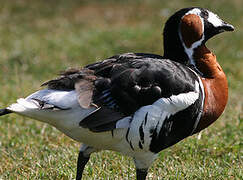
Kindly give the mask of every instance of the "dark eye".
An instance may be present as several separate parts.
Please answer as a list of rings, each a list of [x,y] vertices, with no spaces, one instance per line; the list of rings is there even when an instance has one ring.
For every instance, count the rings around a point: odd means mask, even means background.
[[[207,11],[203,10],[202,12],[201,10],[200,16],[205,19],[209,18],[207,17],[209,16]]]

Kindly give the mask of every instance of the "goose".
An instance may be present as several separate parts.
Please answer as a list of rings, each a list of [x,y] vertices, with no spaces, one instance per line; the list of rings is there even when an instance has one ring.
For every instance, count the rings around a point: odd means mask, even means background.
[[[163,34],[164,42],[164,56],[146,53],[127,53],[113,56],[102,61],[94,63],[78,69],[68,69],[55,79],[50,80],[42,84],[44,88],[24,98],[18,99],[16,103],[0,110],[0,116],[13,113],[29,117],[50,124],[71,138],[82,143],[79,153],[77,164],[77,180],[81,179],[85,166],[89,160],[91,153],[103,150],[112,150],[133,157],[136,169],[136,179],[145,180],[150,166],[157,157],[159,152],[196,133],[206,128],[219,118],[227,103],[228,89],[226,76],[213,53],[205,45],[208,39],[224,31],[233,31],[234,27],[220,19],[217,15],[206,9],[198,7],[190,7],[179,10],[169,18],[165,25]]]

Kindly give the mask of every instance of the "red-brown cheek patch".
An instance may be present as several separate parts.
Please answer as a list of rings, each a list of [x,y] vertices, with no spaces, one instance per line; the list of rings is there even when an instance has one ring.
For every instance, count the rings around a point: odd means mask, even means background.
[[[199,16],[193,14],[189,14],[184,16],[181,21],[180,27],[182,39],[184,42],[186,46],[186,47],[190,48],[193,43],[201,39],[203,34],[203,27],[201,20]]]

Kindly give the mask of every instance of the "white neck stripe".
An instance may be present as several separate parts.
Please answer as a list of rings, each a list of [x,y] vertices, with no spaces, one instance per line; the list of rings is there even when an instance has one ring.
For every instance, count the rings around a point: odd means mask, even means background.
[[[193,55],[194,49],[195,49],[201,45],[205,38],[204,31],[204,21],[200,16],[201,10],[197,8],[195,8],[185,14],[181,19],[183,19],[185,15],[193,14],[197,15],[200,19],[202,24],[202,30],[203,34],[202,38],[198,41],[194,42],[191,46],[191,47],[188,48],[185,44],[183,40],[180,28],[180,25],[179,27],[179,31],[178,29],[179,35],[179,37],[182,44],[184,48],[184,50],[187,55],[189,59],[189,63],[195,67],[196,70],[202,74],[197,68],[195,64],[195,59],[194,61]]]

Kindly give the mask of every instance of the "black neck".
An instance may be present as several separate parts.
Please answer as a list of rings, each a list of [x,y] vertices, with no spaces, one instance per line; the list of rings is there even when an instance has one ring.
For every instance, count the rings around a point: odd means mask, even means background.
[[[188,10],[188,8],[185,8],[171,16],[167,22],[166,22],[163,35],[164,39],[164,58],[167,58],[172,60],[178,62],[185,64],[188,64],[189,60],[189,59],[185,51],[179,36],[179,27],[181,18]]]
[[[185,52],[184,47],[183,47],[179,38],[179,35],[178,37],[166,38],[164,36],[164,58],[173,60],[174,61],[179,62],[184,64],[188,64],[189,60],[189,58]]]

